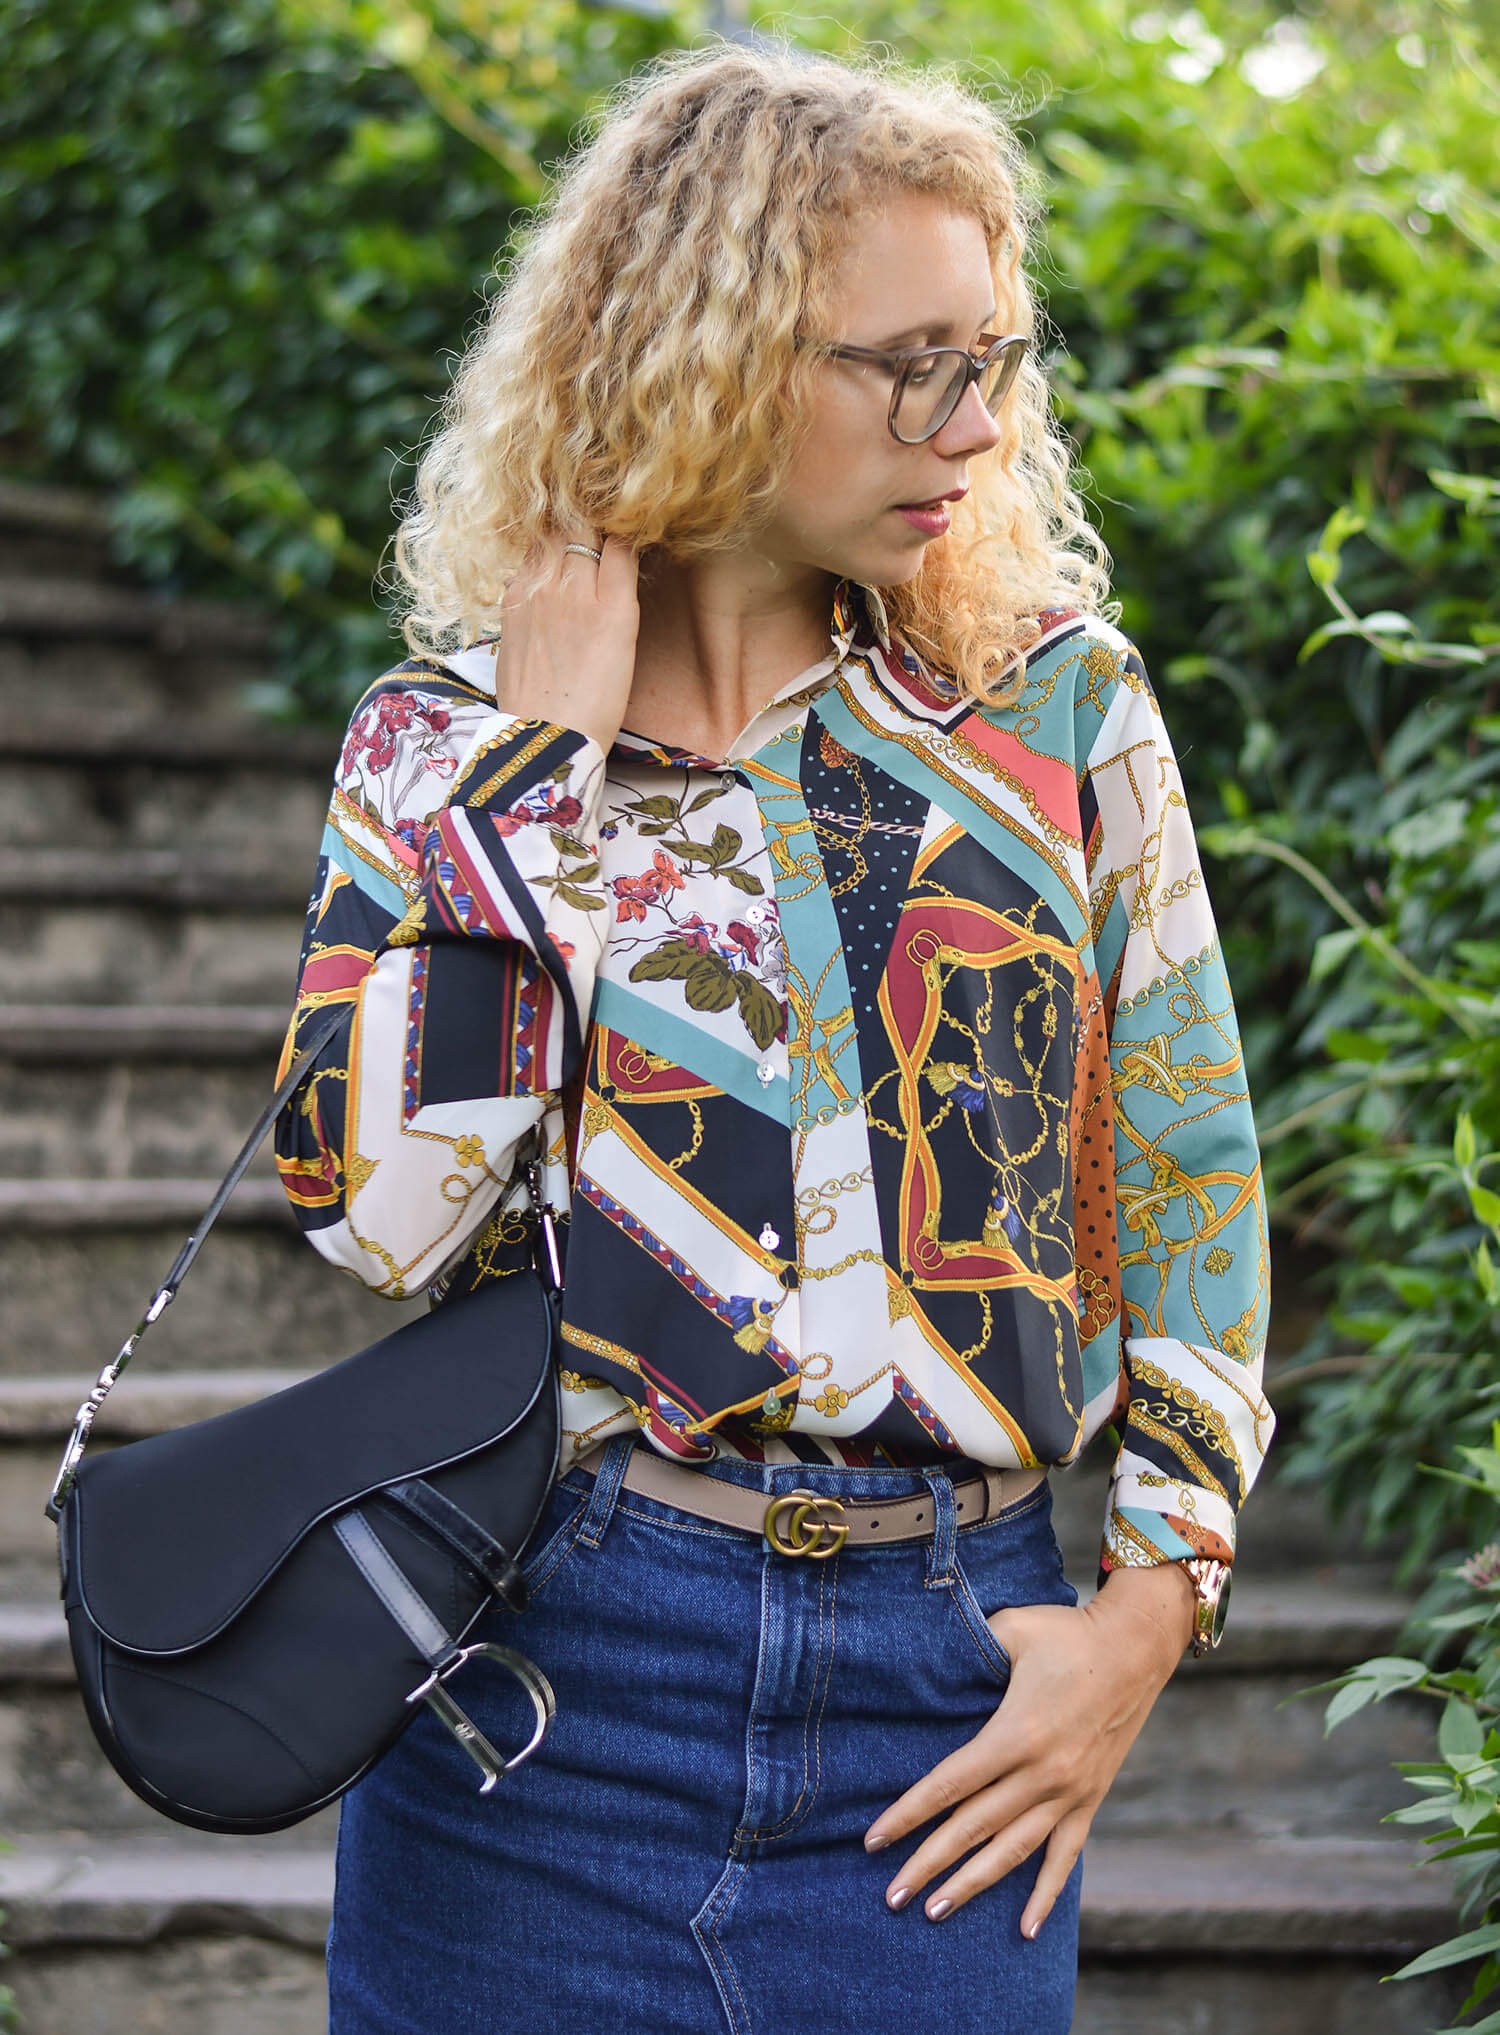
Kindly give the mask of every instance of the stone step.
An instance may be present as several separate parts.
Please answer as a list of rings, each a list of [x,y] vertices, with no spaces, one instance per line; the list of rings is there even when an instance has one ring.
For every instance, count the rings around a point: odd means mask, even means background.
[[[210,1173],[227,1165],[271,1093],[288,1015],[287,1005],[15,1005],[0,1007],[0,1177],[30,1183],[126,1177],[135,1182]],[[268,1141],[253,1163],[253,1174],[272,1178],[275,1164]]]
[[[283,912],[305,908],[312,880],[317,843],[313,838],[305,872],[277,866],[263,856],[255,862],[161,848],[0,847],[0,900],[168,906],[179,908],[214,905],[236,912]]]
[[[0,947],[8,957],[12,993],[20,987],[37,1003],[274,1004],[290,1010],[313,867],[309,862],[303,893],[294,902],[289,881],[269,898],[243,885],[227,890],[221,901],[187,905],[167,899],[105,900],[77,894],[59,902],[46,887],[22,899],[0,895]]]
[[[169,654],[179,654],[190,645],[207,640],[242,652],[268,650],[272,633],[269,618],[246,605],[188,599],[72,572],[37,571],[19,577],[11,570],[0,575],[0,635],[10,639],[99,640],[112,647],[121,643],[144,643]]]
[[[18,578],[31,573],[82,578],[106,578],[110,575],[109,544],[111,521],[105,503],[95,495],[73,489],[22,482],[0,474],[0,530],[4,531],[8,576]]]
[[[242,767],[236,758],[190,768],[126,759],[114,752],[87,762],[32,754],[17,757],[0,753],[0,824],[7,849],[84,850],[114,854],[134,849],[187,851],[220,867],[229,860],[278,869],[305,888],[310,884],[325,816],[336,749],[327,744],[314,768],[268,770]]]
[[[251,1062],[261,1066],[279,1053],[290,1012],[285,1005],[13,1004],[0,1007],[0,1060],[33,1064],[157,1061]]]
[[[140,715],[120,714],[80,725],[71,711],[42,702],[30,709],[0,704],[0,758],[17,758],[77,768],[82,773],[99,769],[254,773],[263,783],[268,773],[303,775],[327,794],[344,724],[292,725],[229,715],[143,719]]]
[[[74,1376],[97,1369],[116,1352],[208,1202],[215,1180],[184,1182],[0,1182],[0,1289],[5,1295],[5,1331],[0,1340],[0,1377]],[[425,1300],[396,1303],[379,1298],[323,1260],[300,1234],[275,1182],[247,1182],[237,1191],[177,1301],[152,1331],[139,1363],[153,1372],[260,1367],[303,1368],[360,1349],[423,1309]]]
[[[103,1058],[104,1034],[60,1040],[58,1052],[12,1057],[6,1050],[9,1023],[0,1026],[0,1178],[33,1184],[83,1178],[104,1183],[125,1178],[140,1184],[155,1179],[222,1175],[273,1091],[279,1035],[268,1049],[265,1034],[253,1035],[249,1025],[224,1025],[218,1065],[208,1063],[211,1027],[200,1028],[187,1054],[173,1053],[170,1033],[159,1033],[163,1050],[153,1053],[149,1026],[122,1026],[123,1056]],[[274,1161],[268,1138],[252,1165],[257,1176],[273,1177]],[[84,1052],[66,1052],[68,1043],[83,1046]]]
[[[1412,1873],[1413,1847],[1376,1841],[1223,1846],[1211,1840],[1125,1841],[1093,1838],[1086,1856],[1077,2029],[1091,2035],[1415,2035],[1446,2019],[1463,1992],[1452,1980],[1379,1986],[1378,1975],[1450,1931],[1447,1885],[1432,1872]],[[0,1890],[16,1955],[6,1966],[29,2035],[115,2035],[123,2026],[162,2035],[320,2035],[327,2022],[321,1955],[332,1895],[332,1856],[326,1845],[258,1840],[162,1840],[72,1843],[24,1840],[0,1862]],[[872,2035],[910,2026],[910,2001],[900,2000],[887,2019],[870,2020]],[[504,1964],[503,1932],[496,1926],[496,1973]],[[437,2021],[409,2035],[444,2035]]]
[[[178,740],[193,735],[215,755],[234,756],[240,739],[263,746],[269,725],[246,704],[253,687],[266,678],[271,662],[252,628],[221,627],[211,615],[207,626],[190,612],[186,629],[163,609],[160,618],[172,644],[122,634],[103,641],[61,633],[15,635],[0,622],[0,753],[9,753],[13,741],[22,753],[73,755],[66,736],[72,726],[80,755],[98,755],[106,742],[143,739],[149,757],[152,731],[175,728]],[[338,730],[327,729],[323,754],[330,760],[336,749]],[[296,736],[288,754],[304,761],[308,738]],[[99,611],[116,606],[116,590],[103,588]],[[142,596],[127,592],[126,599],[139,604]]]

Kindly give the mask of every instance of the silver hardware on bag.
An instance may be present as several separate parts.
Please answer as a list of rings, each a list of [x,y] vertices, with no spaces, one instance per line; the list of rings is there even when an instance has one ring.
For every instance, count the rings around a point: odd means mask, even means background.
[[[537,1219],[539,1241],[545,1248],[547,1272],[554,1286],[560,1288],[563,1282],[563,1274],[555,1225],[556,1213],[551,1204],[543,1199],[541,1180],[542,1172],[540,1156],[536,1155],[526,1163],[524,1171],[533,1211]]]
[[[78,1408],[72,1433],[67,1444],[45,1509],[47,1517],[55,1523],[71,1489],[97,1415],[110,1391],[129,1362],[142,1335],[162,1314],[175,1296],[175,1286],[163,1285],[155,1294],[140,1322],[122,1346],[115,1359],[104,1366],[84,1402]]]
[[[406,1697],[408,1704],[425,1700],[486,1776],[478,1792],[486,1795],[500,1779],[526,1760],[543,1740],[555,1714],[555,1696],[551,1684],[539,1668],[516,1650],[499,1644],[482,1642],[460,1648]],[[499,1752],[444,1685],[447,1678],[474,1657],[483,1655],[499,1662],[520,1681],[530,1697],[536,1714],[536,1724],[528,1743],[508,1758]]]

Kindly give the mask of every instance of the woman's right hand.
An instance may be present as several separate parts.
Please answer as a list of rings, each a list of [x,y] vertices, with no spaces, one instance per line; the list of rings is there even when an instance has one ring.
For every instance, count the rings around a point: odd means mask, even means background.
[[[639,552],[618,538],[581,530],[570,535],[551,531],[541,541],[548,572],[535,592],[523,598],[508,590],[501,603],[502,624],[496,676],[497,704],[509,713],[552,721],[588,734],[607,752],[623,724],[633,680],[640,613],[637,592]],[[572,541],[602,552],[599,562],[564,548]]]

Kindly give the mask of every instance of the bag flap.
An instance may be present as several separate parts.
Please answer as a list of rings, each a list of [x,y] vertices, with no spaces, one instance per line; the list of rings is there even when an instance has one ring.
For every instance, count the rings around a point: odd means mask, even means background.
[[[538,1397],[552,1360],[553,1312],[540,1282],[527,1272],[484,1285],[306,1380],[245,1407],[92,1457],[84,1463],[63,1517],[76,1588],[91,1619],[109,1639],[136,1652],[177,1653],[199,1646],[229,1623],[317,1521],[402,1477],[426,1474],[492,1444],[518,1426]]]

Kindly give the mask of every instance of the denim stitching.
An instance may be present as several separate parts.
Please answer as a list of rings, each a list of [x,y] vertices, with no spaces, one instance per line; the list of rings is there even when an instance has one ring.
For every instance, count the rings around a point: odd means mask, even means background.
[[[761,1615],[756,1670],[745,1726],[746,1766],[746,1796],[742,1814],[731,1838],[731,1857],[738,1861],[744,1847],[754,1840],[755,1832],[745,1826],[757,1800],[756,1722],[767,1658],[767,1633],[770,1590],[769,1561],[767,1557],[763,1563],[761,1590]]]
[[[1013,1667],[1009,1654],[996,1637],[985,1620],[967,1577],[961,1569],[956,1569],[949,1585],[951,1599],[986,1669],[1003,1686],[1008,1686]],[[996,1655],[1004,1663],[1003,1667],[997,1665]]]
[[[951,1482],[943,1472],[923,1473],[933,1512],[932,1532],[928,1541],[924,1566],[924,1589],[937,1589],[951,1584],[956,1554],[956,1503]],[[941,1570],[937,1567],[940,1539],[946,1543],[947,1559]]]
[[[818,1664],[803,1721],[803,1783],[796,1800],[783,1818],[774,1827],[757,1829],[750,1834],[755,1841],[769,1841],[805,1820],[815,1800],[821,1775],[821,1724],[831,1680],[836,1641],[836,1611],[838,1560],[837,1555],[831,1561],[833,1589],[828,1602],[829,1643],[826,1657],[823,1650],[824,1598],[828,1594],[826,1573],[820,1572]],[[822,1695],[818,1702],[818,1715],[813,1727],[813,1765],[811,1790],[808,1785],[807,1728],[813,1703],[817,1696],[819,1672],[822,1676]]]
[[[734,1963],[722,1941],[721,1928],[742,1882],[746,1868],[741,1868],[739,1875],[731,1882],[726,1880],[722,1894],[715,1908],[712,1921],[712,1936],[723,1961],[724,1967],[733,1985],[743,2020],[743,2035],[750,2035],[751,2026],[748,2005]]]
[[[727,1862],[719,1880],[711,1890],[698,1914],[689,1925],[698,1942],[715,1984],[731,2035],[752,2035],[748,2006],[736,1970],[719,1934],[720,1924],[738,1890],[747,1869],[745,1865],[732,1859]],[[741,2012],[737,2014],[724,1985],[726,1975],[733,1987]],[[710,1954],[705,1937],[711,1938],[716,1956]],[[707,1917],[706,1927],[699,1927]]]
[[[988,1624],[965,1568],[962,1550],[956,1547],[954,1574],[949,1583],[952,1600],[987,1671],[1004,1687],[1008,1687],[1013,1670],[1011,1658]],[[1044,1479],[1034,1490],[999,1513],[962,1531],[974,1532],[1023,1518],[1043,1505],[1050,1490]],[[1054,1540],[1053,1558],[1060,1580],[1067,1582],[1061,1554]]]
[[[644,1523],[671,1531],[695,1533],[720,1540],[741,1540],[753,1547],[757,1546],[756,1536],[744,1529],[704,1524],[690,1524],[686,1521],[670,1520],[653,1513],[644,1512],[629,1504],[622,1498],[615,1509]]]
[[[597,1509],[600,1515],[592,1531],[581,1533],[585,1543],[596,1551],[616,1509],[633,1441],[625,1449],[619,1445],[630,1438],[619,1437],[607,1445],[606,1456],[594,1478],[594,1487],[588,1498],[583,1517],[587,1522]]]
[[[536,1592],[548,1582],[576,1543],[587,1504],[580,1503],[572,1515],[563,1522],[552,1536],[538,1551],[532,1560],[523,1566],[523,1576],[529,1592]]]

